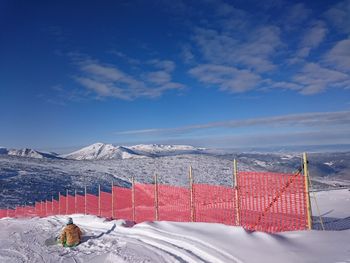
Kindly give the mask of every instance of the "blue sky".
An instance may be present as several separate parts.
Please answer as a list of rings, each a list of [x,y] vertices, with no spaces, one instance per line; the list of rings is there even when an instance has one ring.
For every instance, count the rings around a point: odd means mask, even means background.
[[[17,148],[24,147],[58,151],[90,144],[98,141],[126,145],[141,143],[177,143],[211,147],[253,147],[284,145],[349,144],[350,138],[350,1],[311,1],[299,2],[279,0],[263,1],[226,1],[217,0],[195,1],[80,1],[31,1],[1,0],[0,5],[0,146]]]

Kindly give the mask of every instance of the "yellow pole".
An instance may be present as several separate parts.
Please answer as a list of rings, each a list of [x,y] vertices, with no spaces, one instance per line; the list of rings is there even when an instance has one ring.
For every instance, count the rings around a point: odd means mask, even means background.
[[[159,211],[158,194],[158,177],[156,173],[155,175],[155,184],[154,182],[155,186],[155,191],[154,195],[155,205],[155,220],[158,221],[159,219]]]
[[[191,222],[195,222],[195,213],[194,196],[193,181],[192,166],[190,166],[189,175],[190,196],[190,200],[191,216]]]
[[[236,213],[235,220],[235,225],[238,226],[240,225],[240,212],[238,196],[238,183],[237,179],[238,174],[237,161],[238,160],[234,159],[234,173],[233,171],[234,179],[233,177],[234,181],[233,187],[234,185],[235,202],[234,201],[235,209],[235,215]]]
[[[132,219],[135,223],[135,180],[133,176],[132,179]]]
[[[111,184],[112,188],[112,192],[111,190],[112,198],[111,202],[112,212],[112,218],[114,218],[114,192],[113,188],[114,184],[113,186],[113,180]]]
[[[310,198],[309,189],[309,177],[308,164],[307,155],[304,151],[303,156],[303,164],[304,172],[305,190],[306,198],[307,216],[307,226],[308,230],[311,230],[312,226],[312,215]]]

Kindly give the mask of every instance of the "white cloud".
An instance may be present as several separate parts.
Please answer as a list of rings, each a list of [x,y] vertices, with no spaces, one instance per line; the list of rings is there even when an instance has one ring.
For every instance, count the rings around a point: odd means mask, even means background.
[[[327,33],[327,29],[325,25],[322,21],[318,21],[308,28],[305,33],[301,42],[300,48],[298,52],[297,51],[297,56],[303,58],[309,56],[310,51],[318,47],[324,39]]]
[[[350,72],[350,39],[346,39],[341,41],[340,41],[326,54],[325,58],[325,62],[330,65],[333,66],[338,69],[345,72]]]
[[[133,100],[142,97],[153,98],[161,96],[165,91],[172,90],[178,90],[184,88],[184,84],[173,82],[170,73],[175,67],[175,63],[167,60],[153,60],[150,64],[154,67],[163,70],[153,71],[149,72],[145,71],[141,73],[139,78],[130,75],[121,70],[114,65],[100,63],[100,62],[84,58],[75,59],[76,63],[80,71],[80,75],[75,77],[75,80],[84,87],[95,94],[99,97],[112,97],[125,100]]]
[[[350,111],[343,111],[341,112],[324,112],[308,113],[289,115],[269,117],[252,119],[226,121],[222,122],[214,122],[210,123],[187,126],[163,129],[154,128],[150,129],[134,130],[117,132],[116,134],[123,135],[185,135],[200,130],[206,130],[214,128],[222,128],[231,129],[251,127],[259,126],[260,127],[291,127],[296,128],[297,126],[307,128],[312,128],[316,127],[316,130],[319,130],[319,127],[333,127],[338,126],[350,128]]]
[[[287,30],[290,30],[297,29],[299,25],[303,23],[304,21],[308,19],[311,14],[311,10],[306,7],[304,3],[297,3],[290,7],[289,6],[289,11],[287,12],[285,16],[283,16],[284,26]]]
[[[345,33],[350,33],[350,0],[346,0],[338,3],[326,11],[325,16],[329,21],[331,23],[338,28],[339,31]]]
[[[333,87],[341,88],[345,88],[349,86],[350,76],[344,73],[330,69],[322,67],[315,63],[307,63],[302,69],[302,70],[293,77],[293,80],[300,85],[304,86],[303,87],[300,92],[305,95],[310,95],[318,93],[323,91],[329,88],[335,88]]]
[[[221,90],[226,91],[232,92],[236,93],[243,92],[250,90],[256,87],[260,80],[259,76],[247,70],[242,70],[232,67],[225,66],[219,65],[208,64],[204,64],[191,69],[189,72],[192,76],[196,77],[199,81],[208,84],[215,84],[219,86]]]
[[[281,44],[279,28],[274,26],[259,26],[252,32],[239,32],[243,34],[238,36],[230,33],[231,32],[220,32],[217,30],[212,29],[196,28],[193,39],[198,46],[205,60],[211,63],[232,66],[242,66],[255,71],[262,72],[270,71],[275,68],[271,58],[275,53],[277,49]]]
[[[174,71],[175,67],[175,63],[173,61],[167,60],[163,60],[153,59],[155,60],[150,60],[149,63],[150,64],[158,68],[170,73],[170,72]]]

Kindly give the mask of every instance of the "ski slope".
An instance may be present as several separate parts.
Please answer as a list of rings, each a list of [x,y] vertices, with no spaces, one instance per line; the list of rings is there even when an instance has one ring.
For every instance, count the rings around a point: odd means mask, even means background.
[[[54,216],[46,218],[18,219],[5,218],[0,220],[0,262],[144,262],[260,262],[350,262],[350,224],[346,225],[343,231],[308,231],[286,232],[278,234],[269,234],[258,232],[251,233],[239,227],[227,226],[219,224],[199,223],[149,222],[134,225],[130,222],[119,220],[110,221],[93,216],[76,214],[72,216],[76,224],[84,230],[84,238],[82,244],[73,249],[62,247],[58,245],[50,245],[50,240],[60,232],[66,220],[67,216]],[[348,223],[350,214],[350,190],[342,190],[318,192],[321,213]]]

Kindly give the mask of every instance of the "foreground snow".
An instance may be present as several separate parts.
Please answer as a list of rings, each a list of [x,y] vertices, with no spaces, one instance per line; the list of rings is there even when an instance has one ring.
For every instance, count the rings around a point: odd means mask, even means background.
[[[48,240],[59,233],[66,220],[66,216],[55,216],[46,218],[18,219],[0,219],[0,262],[216,262],[341,262],[350,262],[350,225],[344,231],[309,231],[287,232],[273,235],[259,232],[248,232],[240,227],[227,226],[219,224],[197,223],[149,222],[133,225],[122,220],[107,221],[93,216],[73,215],[74,221],[85,231],[83,243],[74,249],[64,248],[58,245],[46,246]],[[345,218],[350,216],[349,206],[350,194],[349,190],[341,190],[317,193],[321,207],[321,213],[328,213],[328,216]]]

